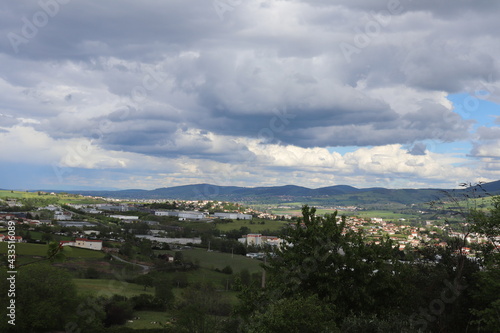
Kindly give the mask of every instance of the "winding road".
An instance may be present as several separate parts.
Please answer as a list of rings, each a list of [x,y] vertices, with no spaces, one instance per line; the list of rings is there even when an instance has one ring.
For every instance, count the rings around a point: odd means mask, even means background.
[[[111,255],[111,257],[119,261],[130,264],[142,267],[144,275],[145,274],[152,268],[150,266],[139,264],[128,261],[125,260],[115,255]]]

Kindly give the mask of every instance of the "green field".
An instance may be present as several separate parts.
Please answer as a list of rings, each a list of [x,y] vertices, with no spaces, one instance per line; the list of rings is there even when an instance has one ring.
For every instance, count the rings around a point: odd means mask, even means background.
[[[380,218],[392,220],[399,219],[399,218],[410,219],[419,218],[420,216],[419,215],[411,214],[395,213],[391,211],[387,210],[370,210],[368,211],[359,211],[354,214],[356,216],[363,218]]]
[[[250,273],[261,272],[262,270],[261,265],[263,261],[248,258],[239,254],[232,255],[231,253],[226,253],[214,251],[209,252],[205,249],[198,249],[196,248],[188,250],[181,250],[185,261],[187,259],[199,263],[200,267],[209,270],[202,274],[209,274],[214,273],[210,276],[207,276],[207,278],[201,277],[201,279],[207,281],[213,278],[218,279],[226,277],[228,276],[214,271],[216,269],[220,270],[229,265],[233,269],[233,273],[238,273],[246,268]],[[175,254],[175,251],[165,251],[155,251],[155,253],[166,253]]]
[[[38,194],[36,193],[27,192],[17,191],[4,190],[0,190],[0,198],[12,198],[16,199],[23,198],[33,198],[38,197]]]
[[[225,289],[227,283],[233,279],[234,275],[228,275],[223,273],[217,272],[207,268],[201,267],[196,270],[187,272],[187,279],[190,284],[200,284],[209,283],[213,284],[216,288],[221,290]]]
[[[50,201],[54,203],[65,204],[69,203],[82,204],[102,203],[106,201],[100,199],[86,198],[78,195],[66,194],[59,193],[54,195],[46,194],[38,195],[38,192],[13,191],[7,190],[0,190],[0,199],[10,198],[11,199],[38,199],[46,201]]]
[[[204,249],[191,249],[189,250],[183,250],[182,252],[185,259],[189,258],[193,261],[198,261],[201,267],[213,270],[217,268],[222,269],[229,265],[235,274],[246,268],[250,273],[263,271],[260,265],[262,261],[251,259],[241,255],[233,255],[229,253],[214,252],[209,252]]]
[[[96,295],[111,296],[114,294],[122,295],[127,297],[131,297],[142,294],[154,294],[154,288],[147,288],[144,291],[144,287],[140,285],[123,281],[107,279],[73,279],[79,293],[85,295]]]
[[[288,215],[300,217],[302,216],[302,210],[300,209],[271,209],[271,213],[278,215]],[[333,209],[317,209],[316,212],[317,215],[333,214],[336,210],[338,212],[338,216],[340,216],[344,214],[347,215],[354,215],[355,213],[356,212],[349,211],[345,211]]]
[[[135,319],[130,321],[125,324],[125,327],[136,329],[155,329],[162,328],[162,324],[167,325],[173,317],[166,312],[141,311],[140,311],[134,312],[134,317],[137,317],[141,319]],[[156,324],[153,323],[156,322]]]
[[[19,256],[39,256],[43,257],[47,255],[48,245],[44,244],[20,243],[15,243],[16,254]],[[90,250],[78,248],[70,247],[64,247],[63,253],[66,257],[71,258],[80,258],[84,259],[93,258],[104,258],[104,253],[100,251]],[[0,253],[7,253],[7,242],[0,242]]]
[[[261,231],[268,230],[278,232],[280,231],[282,227],[286,225],[286,221],[265,220],[261,219],[254,219],[250,221],[248,220],[234,220],[230,223],[216,223],[216,228],[222,232],[236,229],[237,231],[242,227],[247,227],[254,233],[263,232]],[[260,223],[264,222],[264,224]]]

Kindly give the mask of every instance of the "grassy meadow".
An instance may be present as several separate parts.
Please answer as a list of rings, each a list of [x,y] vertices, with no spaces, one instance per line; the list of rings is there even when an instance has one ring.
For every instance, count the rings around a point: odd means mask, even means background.
[[[216,228],[222,232],[236,229],[237,231],[242,227],[248,227],[252,233],[256,233],[261,232],[267,230],[278,232],[289,222],[283,221],[272,220],[256,219],[255,218],[252,220],[233,220],[233,222],[227,223],[219,223],[215,222],[216,224]]]
[[[209,252],[205,249],[196,249],[182,250],[184,258],[188,258],[199,263],[201,267],[214,270],[215,269],[222,269],[229,265],[235,273],[239,272],[244,269],[247,269],[250,273],[257,272],[262,270],[260,266],[262,262],[258,260],[249,258],[241,255],[233,255],[229,253],[214,252]]]
[[[22,243],[16,243],[16,256],[36,256],[43,257],[47,255],[48,245],[44,244]],[[79,248],[64,247],[63,253],[67,258],[88,259],[98,259],[104,257],[104,253],[100,251],[91,250]],[[7,253],[7,242],[0,242],[0,254],[4,254]]]
[[[106,201],[99,199],[86,198],[79,195],[70,194],[62,193],[57,193],[53,195],[46,193],[38,195],[38,192],[17,191],[5,190],[0,190],[0,199],[34,199],[48,201],[52,203],[65,204],[71,203],[78,204],[83,204],[102,203]]]
[[[111,296],[114,294],[130,297],[128,298],[142,294],[154,294],[154,288],[149,287],[144,290],[144,287],[140,285],[112,279],[73,279],[78,291],[81,295],[106,296]]]

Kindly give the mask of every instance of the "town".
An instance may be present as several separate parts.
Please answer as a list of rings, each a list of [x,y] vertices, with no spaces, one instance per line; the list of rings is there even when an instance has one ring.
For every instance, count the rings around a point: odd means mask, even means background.
[[[226,327],[228,318],[232,318],[232,309],[238,306],[237,295],[250,290],[267,290],[267,281],[290,275],[303,280],[310,274],[319,274],[333,264],[321,263],[333,259],[330,246],[338,247],[339,261],[344,262],[349,253],[356,253],[363,248],[386,252],[386,259],[369,264],[373,273],[403,264],[401,273],[409,263],[417,270],[441,266],[446,255],[485,267],[486,249],[492,245],[500,251],[500,236],[481,233],[463,216],[456,214],[456,203],[450,202],[427,208],[409,206],[407,215],[381,211],[371,212],[360,206],[318,205],[318,209],[304,204],[301,210],[296,209],[297,205],[248,206],[241,203],[213,200],[144,199],[120,199],[65,193],[0,191],[0,250],[10,273],[11,289],[19,296],[15,301],[24,294],[15,284],[21,279],[14,273],[33,270],[32,277],[42,274],[37,270],[52,269],[69,273],[67,282],[76,287],[75,293],[57,297],[83,297],[84,302],[101,302],[97,308],[105,319],[86,324],[84,317],[68,323],[69,327],[81,328],[89,324],[95,330],[100,328],[158,329],[162,327],[175,331],[191,321],[190,303],[204,306],[199,297],[210,299],[211,305],[205,309],[219,328]],[[301,241],[312,241],[313,251],[299,266],[285,265],[277,276],[272,274],[271,265],[279,267],[281,257],[288,252],[302,253]],[[30,309],[17,306],[9,309],[12,323]],[[368,265],[366,257],[358,257],[353,265]],[[110,294],[108,298],[97,298],[103,292]],[[306,236],[317,228],[319,235]],[[358,248],[353,252],[349,248],[357,243]],[[387,260],[391,257],[396,260],[391,265]],[[323,228],[332,229],[323,235]]]
[[[203,200],[135,200],[109,199],[101,197],[80,196],[81,201],[89,200],[106,201],[102,203],[84,204],[80,203],[54,204],[37,207],[31,211],[11,212],[0,212],[0,222],[5,226],[12,220],[19,226],[20,233],[14,237],[14,242],[40,242],[61,235],[74,238],[70,241],[61,241],[61,245],[102,250],[102,241],[124,242],[125,238],[116,231],[112,237],[102,232],[102,228],[119,226],[119,231],[142,230],[143,234],[134,231],[135,237],[150,239],[154,247],[157,243],[184,244],[195,244],[201,246],[201,232],[198,227],[204,224],[223,225],[226,231],[234,223],[236,233],[241,232],[236,238],[247,247],[267,249],[281,246],[283,240],[278,237],[281,229],[297,222],[297,216],[275,214],[264,212],[235,203]],[[468,245],[462,249],[468,256],[475,257],[475,246],[488,243],[488,238],[484,235],[472,232],[465,232],[440,220],[426,220],[417,225],[412,225],[403,218],[386,220],[378,217],[361,218],[356,216],[346,216],[346,229],[362,234],[367,242],[379,244],[381,238],[388,237],[400,251],[412,251],[421,247],[433,246],[446,247],[448,239],[464,239]],[[0,202],[5,208],[23,207],[22,200],[7,198]],[[32,239],[29,232],[42,232],[40,239]],[[183,232],[191,237],[176,237],[180,230],[191,229]],[[214,233],[219,238],[226,238],[225,233]],[[0,241],[7,240],[6,235],[0,233]],[[54,193],[42,193],[37,195],[58,196]],[[467,227],[467,222],[459,224],[461,228]],[[355,212],[358,207],[346,207]],[[341,216],[337,215],[337,221],[341,221]],[[242,223],[247,226],[238,228]],[[169,209],[153,207],[171,207]]]

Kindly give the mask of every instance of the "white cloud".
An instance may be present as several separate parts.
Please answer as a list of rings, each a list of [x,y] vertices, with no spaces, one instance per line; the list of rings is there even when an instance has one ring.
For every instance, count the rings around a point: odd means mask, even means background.
[[[495,180],[499,145],[496,129],[472,128],[476,115],[471,113],[469,121],[456,114],[446,96],[456,92],[475,92],[479,86],[489,91],[488,101],[500,102],[500,69],[497,13],[499,5],[492,1],[402,1],[399,13],[385,17],[387,24],[376,21],[371,13],[387,9],[387,3],[361,0],[338,3],[322,0],[269,1],[265,0],[245,1],[224,13],[221,20],[210,1],[196,0],[188,5],[181,1],[122,1],[118,3],[91,0],[69,2],[15,54],[7,38],[0,41],[0,147],[8,163],[56,164],[76,170],[108,170],[109,183],[116,181],[120,187],[139,186],[151,187],[203,181],[242,185],[298,184],[316,186],[344,183],[362,186],[385,184],[389,186],[450,184],[479,177]],[[0,14],[3,24],[0,31],[21,33],[23,15],[28,17],[40,9],[37,3],[10,2]],[[438,154],[440,142],[473,142],[471,155]],[[430,140],[434,143],[430,152],[409,155],[408,146],[422,145]],[[356,52],[347,60],[340,47],[342,42],[356,46]],[[330,151],[343,146],[358,146],[356,150],[342,154]],[[87,173],[89,183],[106,181],[104,176]],[[85,178],[76,171],[69,179],[85,183]]]

